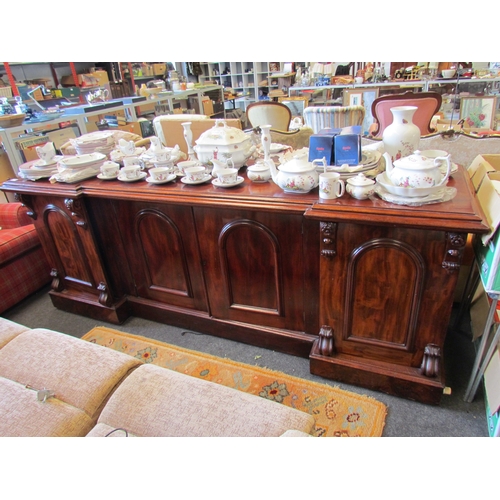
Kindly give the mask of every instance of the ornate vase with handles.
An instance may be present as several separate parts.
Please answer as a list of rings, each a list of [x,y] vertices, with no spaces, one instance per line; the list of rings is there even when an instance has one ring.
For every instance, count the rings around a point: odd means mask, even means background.
[[[397,106],[390,109],[393,115],[393,122],[384,131],[382,136],[385,152],[389,153],[393,161],[411,155],[418,148],[420,140],[420,129],[412,122],[414,113],[418,108],[415,106]]]

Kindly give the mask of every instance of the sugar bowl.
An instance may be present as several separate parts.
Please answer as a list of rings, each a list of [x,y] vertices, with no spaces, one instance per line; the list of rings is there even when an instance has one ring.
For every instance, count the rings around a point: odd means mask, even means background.
[[[347,179],[346,182],[346,191],[354,198],[360,200],[364,200],[368,198],[375,193],[375,180],[368,178],[362,173],[358,173],[357,175]]]

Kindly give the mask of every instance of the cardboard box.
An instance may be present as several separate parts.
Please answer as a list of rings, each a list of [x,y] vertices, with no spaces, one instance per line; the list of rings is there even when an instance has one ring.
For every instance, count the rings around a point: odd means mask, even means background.
[[[12,168],[10,161],[6,152],[0,147],[0,183],[8,179],[14,178],[16,177]]]
[[[498,436],[500,423],[499,415],[500,409],[500,352],[498,346],[497,346],[487,367],[484,374],[485,398],[489,436]]]
[[[161,63],[161,64],[156,63],[154,64],[153,65],[153,71],[154,75],[158,75],[161,76],[165,74],[166,72],[166,65],[165,63]]]
[[[63,145],[71,139],[76,139],[77,135],[75,131],[75,128],[70,126],[71,127],[67,127],[47,132],[46,136],[47,136],[49,141],[53,142],[56,150],[60,150],[61,146]]]
[[[203,109],[202,114],[204,114],[210,116],[214,114],[214,108],[213,103],[209,97],[203,97],[202,100]]]
[[[189,115],[185,115],[186,120],[164,120],[160,121],[164,137],[165,137],[167,147],[173,147],[177,144],[182,151],[187,154],[188,150],[184,136],[184,130],[181,124],[185,121],[189,121]],[[204,131],[208,130],[215,126],[216,120],[214,119],[204,119],[202,120],[193,120],[191,123],[191,129],[193,136],[193,147],[196,143],[196,141]],[[225,119],[228,126],[242,129],[241,120],[237,119]]]
[[[109,83],[109,79],[108,74],[106,71],[102,70],[98,70],[91,73],[90,72],[90,76],[96,78],[98,82],[97,85],[102,86],[103,86],[108,83]]]
[[[500,193],[495,189],[495,184],[500,182],[500,155],[478,155],[471,164],[468,169],[477,197],[485,215],[490,232],[480,237],[476,237],[473,244],[475,253],[479,266],[481,278],[487,293],[500,293],[500,210]]]

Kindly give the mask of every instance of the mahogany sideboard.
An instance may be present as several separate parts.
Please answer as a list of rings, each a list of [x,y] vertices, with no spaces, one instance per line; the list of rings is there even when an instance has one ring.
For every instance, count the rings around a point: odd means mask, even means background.
[[[132,315],[308,358],[312,374],[432,404],[439,404],[445,385],[443,347],[453,303],[453,295],[467,235],[489,231],[465,169],[460,168],[448,185],[457,188],[457,196],[451,201],[417,207],[390,204],[377,197],[362,202],[346,196],[336,200],[319,200],[317,189],[307,194],[286,194],[273,183],[251,183],[243,172],[245,183],[225,190],[211,184],[189,185],[178,182],[160,185],[91,179],[72,184],[11,179],[0,187],[28,207],[52,268],[51,300],[56,308],[118,324]]]

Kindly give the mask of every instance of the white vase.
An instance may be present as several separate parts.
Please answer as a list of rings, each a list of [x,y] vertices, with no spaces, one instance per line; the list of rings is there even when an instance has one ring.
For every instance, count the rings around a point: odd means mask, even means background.
[[[393,115],[393,122],[384,131],[382,137],[385,151],[390,155],[393,161],[410,155],[418,148],[420,140],[420,129],[412,121],[414,113],[418,108],[415,106],[398,106],[390,109]]]
[[[193,136],[191,128],[191,122],[185,122],[181,124],[184,130],[183,133],[186,143],[188,150],[188,160],[194,161],[197,159],[195,153],[192,142],[193,142]]]
[[[261,142],[264,154],[264,162],[266,163],[270,158],[271,135],[270,133],[271,125],[262,125],[260,126],[261,132]]]

